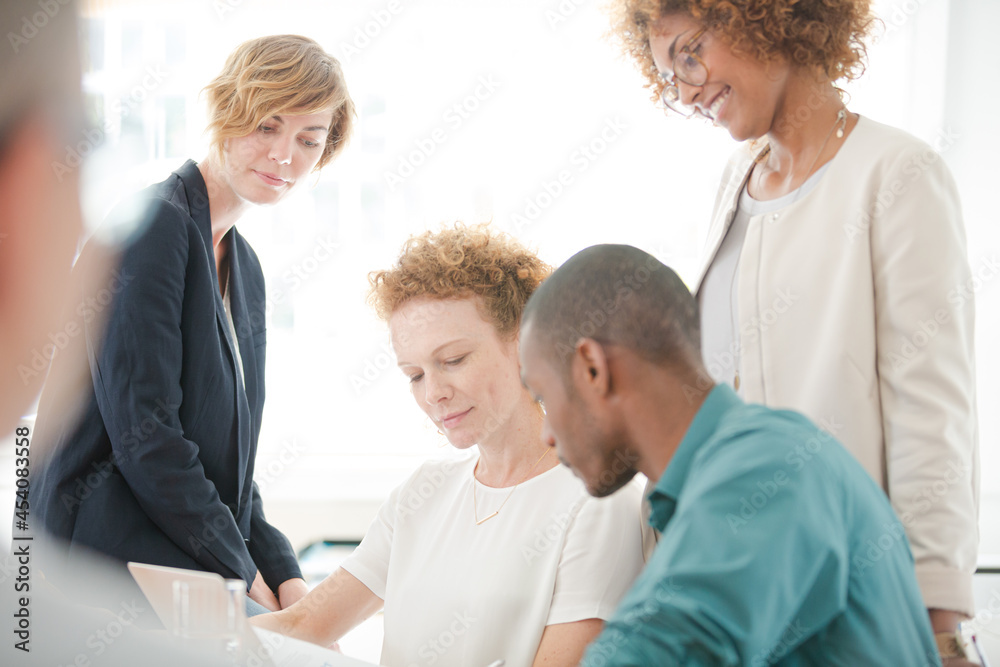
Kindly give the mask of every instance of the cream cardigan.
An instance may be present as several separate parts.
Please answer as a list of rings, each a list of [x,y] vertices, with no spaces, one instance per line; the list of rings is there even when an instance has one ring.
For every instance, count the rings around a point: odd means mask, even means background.
[[[971,580],[977,560],[979,479],[974,357],[974,300],[959,200],[954,181],[938,152],[905,132],[861,117],[814,191],[780,211],[751,218],[738,268],[741,391],[747,401],[801,411],[838,438],[886,491],[909,537],[926,606],[974,614]],[[706,258],[694,286],[696,292],[726,233],[756,150],[745,144],[730,160],[720,185],[708,239]],[[877,561],[880,547],[875,544],[869,557]],[[800,462],[809,465],[808,447]],[[947,136],[939,149],[948,149]]]

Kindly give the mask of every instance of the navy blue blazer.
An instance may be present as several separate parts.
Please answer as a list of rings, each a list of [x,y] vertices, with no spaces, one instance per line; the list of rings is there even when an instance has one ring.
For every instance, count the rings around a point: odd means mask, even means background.
[[[234,228],[229,231],[230,290],[231,306],[245,377],[245,390],[240,379],[216,271],[206,185],[194,161],[189,161],[164,181],[144,190],[139,198],[149,206],[148,223],[123,252],[118,284],[100,345],[92,327],[87,332],[93,390],[80,422],[58,439],[56,453],[32,479],[31,508],[49,532],[75,546],[82,545],[116,558],[213,572],[251,584],[258,570],[273,591],[287,579],[301,576],[293,549],[283,534],[267,522],[253,474],[264,396],[265,332],[265,282],[256,253]]]

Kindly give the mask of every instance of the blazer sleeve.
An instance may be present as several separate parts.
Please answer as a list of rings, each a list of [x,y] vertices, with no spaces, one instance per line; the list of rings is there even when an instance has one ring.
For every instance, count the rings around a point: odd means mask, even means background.
[[[207,570],[252,583],[257,570],[230,509],[221,501],[215,486],[207,477],[198,456],[199,445],[185,437],[178,412],[184,398],[181,383],[182,353],[181,324],[189,250],[190,219],[184,212],[165,201],[155,202],[148,229],[124,252],[120,273],[128,278],[112,309],[101,349],[92,356],[92,371],[97,401],[111,443],[114,460],[144,513],[177,545]]]
[[[253,482],[253,491],[250,539],[248,545],[250,554],[259,569],[266,584],[275,592],[280,584],[292,578],[301,578],[302,574],[293,549],[285,535],[266,520],[263,509],[263,505],[257,484]]]
[[[908,533],[916,563],[916,572],[926,606],[975,614],[971,585],[978,552],[978,453],[974,361],[974,299],[957,188],[942,158],[928,146],[913,141],[883,173],[870,231],[875,297],[878,387],[882,408],[889,497]]]

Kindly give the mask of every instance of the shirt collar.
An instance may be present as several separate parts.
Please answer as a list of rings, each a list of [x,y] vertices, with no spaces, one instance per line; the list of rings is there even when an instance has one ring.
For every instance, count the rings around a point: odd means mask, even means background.
[[[715,386],[708,395],[692,421],[663,474],[649,496],[651,511],[649,522],[656,529],[662,531],[673,514],[677,499],[686,481],[694,458],[699,450],[714,434],[720,421],[729,410],[742,404],[741,399],[726,385],[720,384]]]

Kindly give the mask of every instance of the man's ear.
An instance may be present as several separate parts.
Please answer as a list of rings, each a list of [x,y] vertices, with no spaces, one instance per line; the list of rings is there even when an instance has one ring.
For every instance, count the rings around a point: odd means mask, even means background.
[[[606,396],[611,391],[611,381],[607,355],[604,346],[594,339],[584,338],[577,342],[572,362],[572,376],[579,392],[601,397]]]

